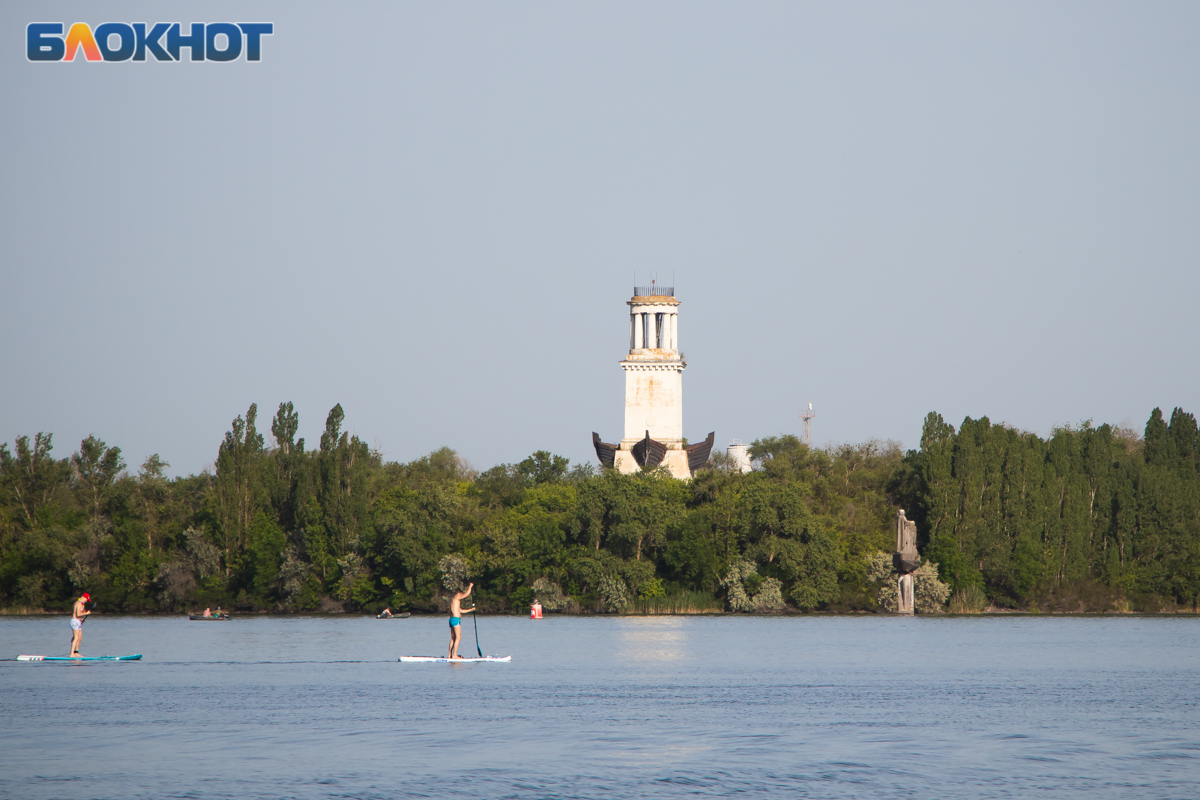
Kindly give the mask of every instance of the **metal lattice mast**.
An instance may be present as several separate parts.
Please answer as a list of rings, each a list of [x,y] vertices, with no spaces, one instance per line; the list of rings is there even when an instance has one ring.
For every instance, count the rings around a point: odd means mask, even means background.
[[[811,421],[815,416],[812,403],[809,403],[807,410],[802,410],[800,417],[802,419],[804,427],[804,440],[806,445],[811,449],[812,445],[811,440],[811,429],[810,427]]]

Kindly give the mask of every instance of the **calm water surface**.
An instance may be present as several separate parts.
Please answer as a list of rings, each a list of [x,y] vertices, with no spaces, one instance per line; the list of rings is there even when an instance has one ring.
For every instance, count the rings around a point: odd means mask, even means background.
[[[0,796],[10,798],[519,798],[811,797],[816,798],[1200,798],[1200,618],[549,618],[483,617],[478,625],[482,650],[514,656],[511,664],[446,665],[396,663],[401,654],[438,654],[448,638],[445,619],[245,618],[220,623],[96,616],[84,628],[85,655],[144,653],[143,662],[72,665],[0,661]],[[68,622],[60,618],[0,618],[0,657],[67,652]],[[467,620],[463,650],[474,651],[474,633]]]

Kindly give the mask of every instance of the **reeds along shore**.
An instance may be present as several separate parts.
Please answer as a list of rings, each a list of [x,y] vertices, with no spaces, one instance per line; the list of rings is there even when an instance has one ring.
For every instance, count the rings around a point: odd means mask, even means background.
[[[623,613],[642,615],[687,615],[721,613],[725,612],[725,602],[713,595],[701,592],[683,592],[672,596],[643,598],[632,602]]]
[[[85,590],[111,612],[178,612],[215,605],[238,612],[439,611],[452,582],[471,577],[482,610],[524,614],[535,597],[592,613],[710,613],[717,610],[877,612],[887,579],[870,571],[878,555],[892,552],[897,508],[917,523],[919,553],[951,591],[939,610],[1005,609],[1050,612],[1166,612],[1195,609],[1200,593],[1200,444],[1194,415],[1177,408],[1167,418],[1156,408],[1142,430],[1086,422],[1042,436],[968,417],[956,428],[932,412],[915,451],[879,441],[810,449],[792,435],[761,438],[750,447],[754,470],[742,474],[718,454],[688,482],[656,471],[624,475],[538,451],[522,461],[478,472],[447,448],[407,463],[391,463],[343,428],[344,412],[335,405],[314,449],[296,437],[300,415],[284,402],[270,423],[271,445],[257,427],[257,405],[236,418],[216,451],[215,471],[170,479],[165,460],[153,455],[135,470],[124,463],[120,449],[90,435],[66,458],[56,459],[49,433],[0,444],[0,608],[65,610]]]

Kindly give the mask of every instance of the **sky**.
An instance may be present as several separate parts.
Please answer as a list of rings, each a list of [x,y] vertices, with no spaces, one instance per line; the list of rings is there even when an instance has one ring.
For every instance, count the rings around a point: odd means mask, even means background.
[[[121,449],[132,472],[156,452],[181,476],[209,468],[232,421],[256,402],[262,432],[282,401],[294,402],[311,449],[335,403],[345,409],[345,428],[397,462],[449,445],[479,470],[545,450],[594,464],[590,432],[620,440],[631,288],[654,279],[677,288],[684,372],[684,434],[695,442],[714,430],[718,444],[802,431],[800,409],[814,403],[814,444],[893,440],[915,449],[925,414],[935,410],[953,424],[982,416],[1041,434],[1087,419],[1143,427],[1153,407],[1200,412],[1200,223],[1200,4],[1192,2],[461,2],[253,3],[172,4],[102,1],[0,3],[0,442],[46,430],[60,459],[91,433]],[[258,63],[44,63],[25,59],[25,25],[43,22],[273,22]]]

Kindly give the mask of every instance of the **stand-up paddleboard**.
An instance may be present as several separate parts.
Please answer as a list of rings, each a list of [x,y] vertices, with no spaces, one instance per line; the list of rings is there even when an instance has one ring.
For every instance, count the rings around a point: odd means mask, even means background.
[[[512,656],[507,656],[464,657],[452,659],[445,657],[423,656],[401,656],[398,660],[405,663],[467,663],[490,662],[511,662]]]
[[[17,656],[17,661],[43,662],[68,662],[91,661],[133,661],[142,659],[141,653],[135,655],[115,656],[71,657],[32,655],[21,655]]]

